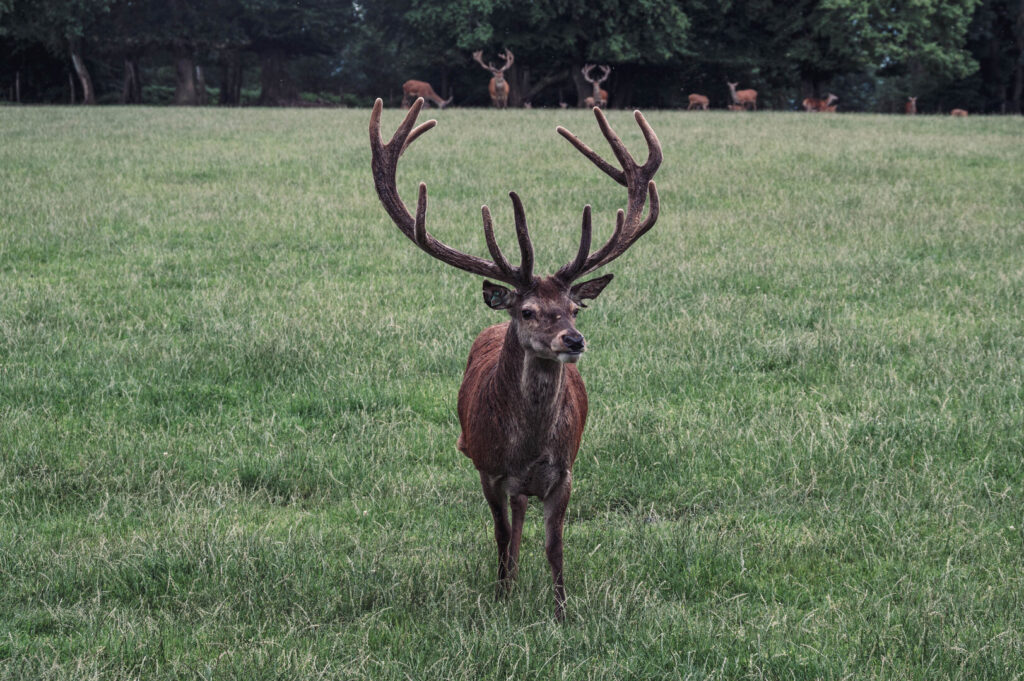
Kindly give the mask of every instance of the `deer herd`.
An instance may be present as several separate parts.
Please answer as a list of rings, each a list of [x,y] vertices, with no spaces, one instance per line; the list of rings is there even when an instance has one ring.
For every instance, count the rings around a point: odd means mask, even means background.
[[[512,87],[505,74],[514,65],[514,54],[507,49],[497,56],[505,62],[499,67],[490,62],[484,62],[483,51],[472,52],[473,60],[492,75],[487,86],[493,107],[502,109],[508,108]],[[580,70],[580,77],[592,87],[591,94],[582,98],[582,105],[587,108],[606,108],[609,102],[609,92],[600,86],[611,76],[612,68],[608,65],[585,64]],[[403,85],[402,108],[409,108],[418,97],[442,109],[451,104],[453,97],[442,99],[426,81],[408,80]],[[729,111],[757,111],[758,92],[753,89],[738,90],[739,82],[727,82],[730,100],[726,107]],[[800,103],[803,111],[810,113],[836,113],[838,106],[839,96],[829,92],[826,98],[807,97]],[[706,111],[711,108],[709,97],[705,94],[689,93],[687,110],[699,110]],[[917,114],[917,97],[910,96],[903,109],[908,116]],[[954,109],[949,113],[955,117],[966,117],[969,113],[963,109]],[[523,98],[522,107],[529,109],[533,108],[530,100]],[[566,109],[569,105],[564,100],[558,106]],[[600,73],[595,76],[595,68]]]
[[[462,252],[440,241],[426,230],[427,184],[420,182],[414,213],[399,195],[396,177],[399,160],[413,142],[438,124],[435,119],[416,125],[417,117],[428,100],[441,109],[452,103],[438,96],[427,82],[411,80],[403,85],[403,107],[409,110],[387,143],[381,135],[382,100],[377,98],[369,120],[372,177],[379,200],[398,229],[421,250],[451,267],[485,278],[482,284],[483,303],[493,310],[504,311],[507,320],[482,330],[471,346],[457,400],[457,412],[461,431],[455,447],[473,462],[492,516],[498,553],[497,585],[499,595],[506,593],[517,576],[525,516],[530,496],[539,498],[543,506],[545,549],[554,588],[555,619],[564,620],[566,603],[563,555],[563,529],[573,481],[572,469],[579,450],[588,412],[587,392],[576,364],[589,346],[575,324],[578,313],[600,295],[614,275],[587,277],[627,252],[658,221],[660,204],[654,177],[662,162],[662,148],[657,136],[640,111],[633,114],[647,145],[647,161],[638,163],[609,124],[601,108],[607,106],[609,94],[600,86],[610,75],[610,67],[587,64],[580,75],[594,88],[587,101],[618,165],[608,162],[571,132],[559,126],[556,131],[597,168],[626,189],[625,208],[618,209],[612,236],[599,248],[592,250],[592,206],[583,206],[579,244],[575,256],[552,275],[540,276],[534,273],[535,259],[523,202],[515,191],[510,193],[519,252],[519,265],[512,265],[497,245],[490,208],[481,206],[483,233],[490,260]],[[485,62],[481,51],[472,57],[492,75],[488,88],[494,107],[508,107],[510,87],[504,73],[514,64],[514,55],[506,49],[501,68]],[[728,82],[732,110],[757,110],[757,92],[752,89],[737,90],[738,83]],[[834,112],[838,97],[830,92],[826,99],[808,98],[801,103],[806,112]],[[709,97],[690,93],[688,109],[708,110]],[[909,97],[904,112],[916,115],[916,97]],[[968,112],[956,108],[951,115],[966,116]]]

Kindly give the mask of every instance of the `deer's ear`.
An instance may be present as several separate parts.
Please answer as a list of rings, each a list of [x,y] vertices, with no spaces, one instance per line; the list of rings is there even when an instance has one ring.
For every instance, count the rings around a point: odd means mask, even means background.
[[[483,295],[484,301],[491,309],[506,309],[512,306],[515,298],[515,293],[509,289],[485,280],[483,286]]]
[[[613,278],[613,274],[609,274],[574,285],[571,289],[570,294],[573,300],[582,305],[582,301],[586,299],[596,299],[603,290]]]

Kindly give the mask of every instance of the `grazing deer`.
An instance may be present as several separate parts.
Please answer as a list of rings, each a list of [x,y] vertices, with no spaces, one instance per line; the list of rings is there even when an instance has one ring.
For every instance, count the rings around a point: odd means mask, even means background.
[[[580,70],[585,80],[592,84],[593,91],[592,95],[584,100],[586,108],[606,108],[609,97],[608,92],[599,86],[609,77],[611,69],[609,66],[605,65],[596,66],[591,64],[587,64]],[[590,73],[595,67],[601,69],[602,73],[600,77],[596,80],[591,77]]]
[[[963,109],[958,108],[951,110],[950,115],[954,117],[968,117],[968,112]]]
[[[917,115],[917,110],[916,103],[917,97],[910,96],[905,106],[905,114],[910,115]]]
[[[397,193],[396,176],[398,159],[412,142],[437,124],[433,120],[414,126],[423,101],[416,101],[388,143],[380,136],[381,99],[376,100],[370,120],[371,163],[376,191],[387,213],[405,236],[428,254],[455,268],[508,284],[509,288],[484,280],[483,300],[491,309],[506,310],[510,320],[483,330],[472,345],[457,402],[461,432],[456,447],[473,461],[493,517],[498,554],[498,593],[507,589],[516,576],[523,524],[529,496],[539,497],[544,504],[545,547],[554,585],[556,620],[563,620],[566,601],[563,576],[563,526],[571,489],[573,464],[578,451],[588,411],[587,393],[576,365],[586,347],[574,319],[586,300],[596,299],[612,278],[612,274],[573,283],[616,259],[655,224],[659,213],[659,198],[653,178],[662,161],[661,143],[640,112],[633,113],[649,146],[647,162],[637,164],[599,109],[594,109],[597,122],[621,167],[613,166],[564,128],[556,128],[583,155],[627,190],[626,211],[619,209],[613,234],[601,248],[591,252],[591,206],[583,208],[580,244],[575,258],[551,276],[540,277],[533,274],[534,254],[522,203],[515,192],[510,193],[520,254],[520,265],[511,265],[495,242],[490,210],[482,206],[483,232],[491,260],[459,252],[436,239],[425,228],[427,204],[426,184],[420,182],[415,217]],[[642,213],[649,197],[649,211],[645,220]],[[512,510],[510,526],[507,513],[509,502]]]
[[[756,101],[757,99],[757,91],[752,89],[748,89],[737,91],[736,88],[739,83],[726,82],[730,90],[731,96],[734,104],[755,110],[757,109]]]
[[[698,110],[709,110],[709,97],[699,94],[689,94],[688,97],[689,104],[686,110],[700,109]]]
[[[833,103],[838,100],[838,97],[830,92],[825,100],[814,98],[805,98],[802,102],[802,106],[806,112],[825,112],[830,110],[834,112]]]
[[[510,92],[510,86],[504,75],[505,71],[514,64],[514,56],[512,52],[506,49],[499,57],[506,61],[501,68],[496,68],[489,62],[485,64],[482,58],[483,51],[477,51],[473,53],[473,58],[486,70],[493,74],[488,87],[493,106],[500,108],[506,108]]]
[[[748,110],[744,106],[736,104],[727,105],[727,110],[735,112],[744,111]]]
[[[453,96],[446,100],[441,99],[435,92],[430,84],[424,81],[412,80],[408,80],[402,85],[403,93],[402,108],[408,108],[415,99],[421,97],[428,101],[433,102],[438,108],[443,109],[452,102]]]
[[[824,112],[829,113],[835,113],[837,109],[837,105],[830,105],[832,106],[827,106],[824,110]]]

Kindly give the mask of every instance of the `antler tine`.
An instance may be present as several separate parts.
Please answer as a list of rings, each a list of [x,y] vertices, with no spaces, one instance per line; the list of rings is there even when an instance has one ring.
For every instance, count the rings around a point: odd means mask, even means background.
[[[502,253],[494,237],[491,215],[488,207],[484,204],[481,208],[486,243],[489,251],[497,266],[510,278],[515,278],[515,273],[512,267]]]
[[[396,183],[397,164],[401,155],[413,141],[437,124],[432,120],[415,127],[416,118],[424,103],[420,97],[413,105],[389,142],[385,143],[380,133],[380,122],[383,105],[381,98],[376,100],[371,114],[369,128],[371,152],[371,165],[377,194],[386,211],[403,234],[429,255],[456,268],[517,286],[522,285],[518,270],[510,266],[497,248],[489,222],[489,215],[485,213],[485,237],[488,242],[488,248],[495,257],[493,262],[455,250],[432,236],[426,229],[427,192],[425,182],[419,185],[415,218],[410,212],[398,194]],[[532,249],[529,256],[532,269]]]
[[[583,264],[577,265],[580,256],[571,264],[560,270],[559,274],[570,281],[609,263],[623,253],[656,223],[660,207],[660,201],[653,178],[663,160],[661,146],[656,134],[639,111],[635,112],[634,117],[640,127],[648,147],[648,157],[642,166],[637,163],[608,122],[602,111],[595,106],[594,112],[599,126],[621,166],[621,170],[615,168],[568,131],[560,127],[557,131],[601,170],[627,188],[627,204],[626,211],[619,210],[614,234],[599,250],[588,256]],[[650,196],[650,207],[647,219],[642,221],[644,206]]]
[[[534,260],[534,253],[527,226],[523,205],[517,193],[513,191],[509,195],[512,201],[516,232],[521,254],[521,263],[519,269],[519,274],[523,283],[528,285],[532,280],[532,275]]]
[[[565,281],[571,281],[584,265],[589,254],[592,234],[591,206],[588,204],[584,206],[581,229],[581,238],[577,254],[575,258],[571,263],[564,266],[556,273],[556,277]]]
[[[556,131],[566,139],[581,153],[599,168],[599,169],[621,185],[626,186],[626,180],[624,172],[620,169],[616,168],[603,159],[593,150],[572,133],[561,126],[557,126]]]

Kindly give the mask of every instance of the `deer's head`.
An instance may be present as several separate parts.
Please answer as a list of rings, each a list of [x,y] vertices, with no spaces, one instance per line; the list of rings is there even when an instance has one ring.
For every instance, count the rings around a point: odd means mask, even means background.
[[[497,56],[505,60],[504,66],[498,68],[489,62],[484,63],[482,56],[482,50],[473,53],[473,57],[483,68],[491,73],[495,80],[495,86],[500,87],[504,86],[506,82],[504,76],[504,72],[509,69],[514,62],[514,54],[508,49]]]
[[[483,285],[484,302],[493,309],[507,310],[518,342],[525,352],[540,358],[575,363],[585,349],[585,342],[575,325],[576,315],[588,300],[595,299],[612,279],[610,274],[576,283],[592,272],[616,259],[655,224],[659,213],[659,198],[653,178],[662,161],[661,144],[640,111],[633,113],[648,145],[648,160],[641,165],[634,160],[599,108],[594,110],[597,121],[621,167],[617,168],[606,161],[570,132],[560,127],[556,130],[602,171],[627,188],[627,209],[618,211],[614,233],[602,247],[591,253],[592,222],[590,205],[584,206],[579,247],[574,259],[549,276],[539,277],[533,274],[534,254],[522,202],[516,193],[510,193],[520,254],[519,266],[511,265],[496,243],[490,211],[486,205],[481,208],[486,245],[492,259],[488,260],[457,251],[434,238],[425,228],[426,184],[420,183],[415,218],[398,195],[395,181],[398,158],[415,139],[435,126],[436,120],[414,125],[424,100],[415,102],[389,142],[385,143],[380,134],[380,119],[383,103],[379,98],[375,103],[370,122],[371,162],[377,194],[386,210],[399,229],[422,250],[453,267],[503,283],[506,287],[486,280]],[[649,197],[648,217],[642,216]]]

